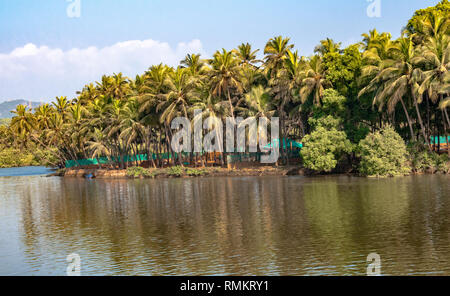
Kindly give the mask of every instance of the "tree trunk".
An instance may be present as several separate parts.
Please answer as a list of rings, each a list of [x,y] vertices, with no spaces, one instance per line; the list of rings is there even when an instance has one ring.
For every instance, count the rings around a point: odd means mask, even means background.
[[[403,109],[407,118],[408,123],[411,135],[411,141],[415,142],[414,141],[414,133],[410,117],[404,102],[403,99],[400,99]]]
[[[429,139],[426,133],[422,119],[419,108],[417,100],[414,94],[414,92],[412,88],[411,89],[411,93],[414,103],[416,111],[420,126],[422,134],[430,152],[432,152],[432,149],[430,145]]]

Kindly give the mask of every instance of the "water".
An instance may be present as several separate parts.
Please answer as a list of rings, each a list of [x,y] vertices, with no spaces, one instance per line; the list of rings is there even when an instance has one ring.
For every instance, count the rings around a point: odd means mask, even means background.
[[[437,175],[377,180],[341,176],[316,178],[296,177],[266,177],[142,180],[91,180],[36,176],[0,178],[0,275],[65,275],[67,266],[66,257],[72,253],[80,254],[82,275],[364,275],[368,264],[366,260],[368,254],[375,252],[381,255],[383,275],[450,275],[450,177]]]
[[[14,167],[16,168],[0,168],[0,177],[7,177],[28,176],[34,176],[50,174],[52,171],[51,169],[44,167],[18,167],[20,168]]]

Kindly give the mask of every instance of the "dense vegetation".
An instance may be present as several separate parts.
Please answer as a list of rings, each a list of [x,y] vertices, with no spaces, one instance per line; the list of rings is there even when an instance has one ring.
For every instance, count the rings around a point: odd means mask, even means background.
[[[410,155],[433,155],[429,144],[432,136],[449,134],[450,76],[448,70],[450,66],[449,31],[450,2],[443,0],[435,7],[417,11],[400,38],[393,40],[391,34],[374,30],[364,34],[361,42],[345,48],[330,39],[323,40],[316,48],[313,56],[307,57],[301,56],[289,39],[281,36],[270,39],[264,48],[262,61],[258,59],[258,50],[254,50],[250,44],[241,44],[235,49],[217,51],[211,59],[203,59],[200,55],[190,54],[175,68],[160,64],[152,66],[146,72],[131,79],[124,77],[121,73],[102,77],[101,81],[86,85],[75,98],[57,97],[55,102],[37,107],[33,112],[23,105],[17,107],[10,125],[0,130],[1,147],[19,149],[34,147],[51,152],[61,167],[66,160],[108,157],[115,167],[125,168],[129,165],[123,161],[123,156],[150,153],[172,153],[170,121],[177,116],[193,117],[193,109],[201,109],[203,118],[214,114],[218,118],[244,116],[267,117],[278,116],[281,122],[280,137],[304,140],[306,146],[302,155],[306,166],[318,171],[331,171],[347,153],[356,161],[361,154],[361,172],[372,175],[386,174],[394,175],[405,170],[393,171],[378,163],[391,159],[376,159],[380,152],[373,146],[374,141],[390,144],[382,137],[393,137],[392,141],[403,147],[402,140],[415,149]],[[280,163],[288,163],[287,152],[282,149]],[[353,153],[354,147],[360,147],[362,154]],[[182,160],[178,159],[174,165],[182,165]],[[153,167],[160,164],[152,160]]]
[[[392,127],[388,125],[381,130],[374,133],[370,133],[366,138],[360,141],[358,149],[361,157],[360,170],[361,174],[369,176],[399,176],[408,174],[411,170],[408,164],[407,158],[408,154],[404,141],[395,131]]]

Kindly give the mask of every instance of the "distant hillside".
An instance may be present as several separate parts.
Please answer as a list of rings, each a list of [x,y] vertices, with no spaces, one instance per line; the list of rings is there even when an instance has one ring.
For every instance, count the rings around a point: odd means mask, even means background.
[[[29,106],[30,102],[23,100],[11,100],[13,101],[9,101],[0,103],[0,118],[10,118],[14,115],[9,111],[15,110],[17,105],[19,105],[21,104]],[[42,103],[35,102],[31,102],[32,107],[34,108],[40,105]]]

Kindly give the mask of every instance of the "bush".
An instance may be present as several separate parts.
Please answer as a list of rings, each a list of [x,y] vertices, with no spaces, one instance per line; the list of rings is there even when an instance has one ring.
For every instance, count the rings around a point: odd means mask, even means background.
[[[185,171],[183,167],[179,166],[175,166],[167,169],[167,175],[171,176],[175,176],[179,177],[184,175]]]
[[[29,166],[53,166],[58,162],[51,150],[42,150],[37,147],[30,147],[22,150],[14,148],[8,148],[0,145],[0,168],[18,167]]]
[[[144,168],[140,167],[129,167],[127,170],[127,176],[133,178],[143,178],[141,177],[149,178],[154,176],[150,171]]]
[[[413,149],[410,151],[411,157],[411,161],[413,165],[414,170],[421,173],[429,171],[436,172],[446,173],[450,170],[448,155],[446,154],[440,155],[436,153],[427,151],[420,151]]]
[[[186,169],[186,175],[191,176],[202,176],[206,174],[207,172],[207,171],[203,169],[199,169],[190,168]]]
[[[305,167],[320,172],[331,172],[337,165],[340,159],[347,153],[351,153],[353,149],[352,145],[344,132],[337,129],[341,122],[337,119],[330,116],[319,119],[311,119],[310,124],[314,127],[314,131],[309,135],[306,136],[303,141],[304,146],[302,149],[301,154]]]
[[[27,166],[39,165],[40,164],[36,161],[34,156],[30,153],[26,151],[20,151],[19,149],[9,148],[5,148],[0,150],[0,168],[18,167]]]
[[[400,135],[390,126],[387,127],[374,133],[370,133],[366,138],[360,141],[358,148],[358,152],[361,159],[359,170],[361,174],[368,176],[376,176],[381,177],[407,175],[412,171],[407,162],[408,153],[404,142]]]

